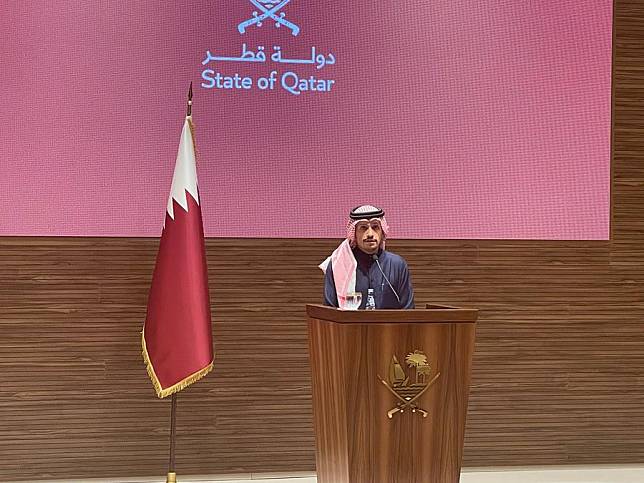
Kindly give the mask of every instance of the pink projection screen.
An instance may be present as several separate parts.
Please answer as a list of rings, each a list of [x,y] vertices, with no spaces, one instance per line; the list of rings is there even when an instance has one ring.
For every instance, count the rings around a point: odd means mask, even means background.
[[[0,7],[0,51],[3,125],[0,152],[2,172],[0,235],[71,236],[160,236],[190,83],[194,82],[194,120],[199,163],[198,176],[207,237],[342,237],[347,213],[354,206],[369,202],[385,208],[394,238],[435,239],[536,239],[601,240],[609,238],[612,1],[547,0],[538,2],[442,0],[385,2],[279,0],[98,2],[86,0],[12,0]]]

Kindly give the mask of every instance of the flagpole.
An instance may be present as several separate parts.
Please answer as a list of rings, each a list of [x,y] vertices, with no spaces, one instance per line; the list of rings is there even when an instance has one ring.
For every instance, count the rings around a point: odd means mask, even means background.
[[[176,392],[172,394],[171,407],[171,417],[170,440],[169,470],[167,476],[167,483],[176,483],[175,461],[176,431],[176,418],[177,398],[177,394]],[[187,117],[191,117],[193,92],[192,87],[192,81],[189,88],[187,106]]]
[[[192,103],[193,92],[192,87],[192,81],[191,81],[188,94],[187,109],[187,117],[191,117]]]
[[[176,417],[177,397],[177,393],[173,393],[171,403],[171,420],[170,443],[170,447],[169,470],[167,476],[167,483],[176,483],[175,460],[175,452],[176,430]]]

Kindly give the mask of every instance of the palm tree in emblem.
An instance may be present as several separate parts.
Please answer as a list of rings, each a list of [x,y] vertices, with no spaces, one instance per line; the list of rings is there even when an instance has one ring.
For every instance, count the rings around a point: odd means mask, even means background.
[[[431,370],[427,360],[427,356],[420,351],[416,350],[412,353],[408,354],[405,360],[408,366],[415,368],[416,376],[416,384],[425,384],[425,377],[430,374]]]

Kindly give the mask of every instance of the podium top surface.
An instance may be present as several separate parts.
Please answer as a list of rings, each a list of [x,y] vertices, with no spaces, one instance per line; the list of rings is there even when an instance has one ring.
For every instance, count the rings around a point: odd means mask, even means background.
[[[380,323],[475,323],[478,316],[478,309],[460,308],[442,305],[428,304],[426,309],[393,310],[388,309],[374,310],[341,310],[337,308],[315,304],[306,304],[307,314],[310,318],[338,323],[353,324]]]

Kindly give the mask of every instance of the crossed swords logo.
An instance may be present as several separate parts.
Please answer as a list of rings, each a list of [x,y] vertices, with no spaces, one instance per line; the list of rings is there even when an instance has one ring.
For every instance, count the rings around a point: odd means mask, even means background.
[[[419,412],[424,418],[428,416],[428,412],[419,407],[418,406],[415,401],[419,399],[439,377],[441,373],[437,373],[434,377],[419,393],[412,397],[404,397],[399,394],[385,381],[378,375],[379,379],[388,390],[399,399],[399,401],[396,406],[387,412],[388,419],[392,419],[394,414],[398,412],[403,413],[405,409],[410,409],[412,413]]]
[[[300,28],[290,21],[286,20],[284,12],[280,12],[291,0],[248,0],[259,10],[253,11],[253,17],[243,22],[238,25],[238,30],[240,34],[244,34],[247,28],[253,25],[261,27],[264,21],[268,19],[275,21],[275,26],[278,28],[283,25],[289,29],[294,37],[299,34]]]
[[[415,351],[407,355],[407,361],[410,366],[416,367],[416,379],[414,383],[407,375],[395,355],[393,356],[390,366],[390,371],[389,382],[385,381],[379,374],[377,377],[382,384],[398,399],[396,406],[387,412],[388,419],[392,419],[394,414],[398,412],[402,413],[408,409],[413,413],[420,413],[425,419],[428,415],[428,412],[418,406],[417,401],[437,380],[440,376],[440,372],[436,373],[429,382],[425,382],[425,376],[428,375],[431,369],[427,361],[427,356],[420,351]]]

